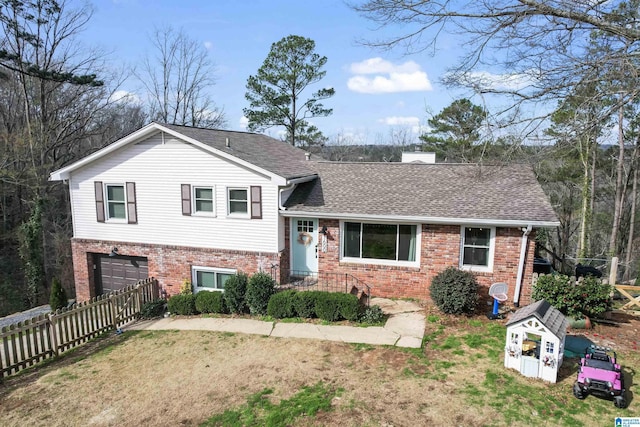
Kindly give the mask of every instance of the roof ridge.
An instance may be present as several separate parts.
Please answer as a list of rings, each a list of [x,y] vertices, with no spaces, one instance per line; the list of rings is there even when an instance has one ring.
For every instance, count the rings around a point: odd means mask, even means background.
[[[170,127],[170,126],[184,128],[201,130],[208,131],[222,132],[233,133],[238,133],[247,135],[251,135],[264,136],[273,139],[277,141],[276,139],[267,135],[260,133],[244,131],[232,130],[225,129],[209,128],[194,126],[182,125],[166,123],[158,122],[153,122],[154,123],[161,126]]]

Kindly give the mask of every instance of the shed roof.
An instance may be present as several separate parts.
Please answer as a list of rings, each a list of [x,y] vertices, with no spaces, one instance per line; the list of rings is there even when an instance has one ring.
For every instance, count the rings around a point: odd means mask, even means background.
[[[476,219],[496,220],[557,225],[557,219],[548,199],[536,179],[531,167],[527,165],[487,166],[472,164],[365,163],[330,162],[312,162],[319,175],[318,179],[298,186],[285,205],[290,212],[357,214],[364,215],[391,215],[401,217]]]
[[[565,316],[548,302],[543,299],[520,309],[510,318],[506,325],[509,326],[526,320],[531,317],[535,317],[543,324],[557,337],[561,340],[566,334],[566,330],[569,323]]]

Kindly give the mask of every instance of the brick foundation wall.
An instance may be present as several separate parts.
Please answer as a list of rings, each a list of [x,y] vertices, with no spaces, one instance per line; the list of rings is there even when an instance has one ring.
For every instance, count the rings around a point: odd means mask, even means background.
[[[348,273],[371,286],[373,296],[415,298],[425,300],[429,298],[429,288],[432,278],[440,272],[451,266],[459,267],[461,230],[459,225],[436,225],[426,224],[422,226],[420,267],[402,267],[340,262],[340,229],[338,220],[319,219],[319,229],[326,225],[328,232],[327,252],[318,251],[319,272]],[[522,231],[518,228],[496,228],[493,271],[489,273],[474,272],[479,283],[484,288],[479,291],[482,300],[489,301],[488,289],[491,284],[499,282],[507,282],[509,302],[513,302],[519,260]],[[533,267],[533,257],[535,245],[535,234],[533,231],[529,237],[519,304],[525,305],[530,302]],[[290,218],[285,220],[285,253],[289,254],[289,230]],[[282,277],[286,277],[286,270],[281,266]]]
[[[81,239],[72,239],[72,249],[77,301],[85,301],[95,296],[96,288],[94,280],[93,259],[93,254],[109,254],[113,247],[117,247],[119,255],[142,257],[147,258],[149,276],[156,278],[160,285],[160,289],[165,291],[168,296],[179,293],[181,285],[185,279],[191,281],[191,266],[199,266],[217,268],[232,268],[250,275],[260,271],[271,272],[272,265],[279,265],[281,253],[266,253],[172,246],[155,245],[109,241],[101,241]]]

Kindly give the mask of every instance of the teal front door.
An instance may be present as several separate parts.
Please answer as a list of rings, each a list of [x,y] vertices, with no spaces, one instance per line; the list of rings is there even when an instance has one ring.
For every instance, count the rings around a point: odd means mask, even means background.
[[[291,244],[292,262],[291,272],[292,276],[305,276],[318,271],[318,219],[308,218],[291,218],[292,223],[290,240]]]

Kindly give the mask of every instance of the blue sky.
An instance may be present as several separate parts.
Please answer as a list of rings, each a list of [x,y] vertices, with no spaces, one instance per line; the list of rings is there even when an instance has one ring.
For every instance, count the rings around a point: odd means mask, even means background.
[[[388,141],[390,133],[405,129],[416,133],[426,125],[427,110],[436,113],[463,94],[448,90],[439,83],[439,79],[456,58],[456,46],[452,38],[446,38],[434,56],[427,54],[403,56],[401,52],[375,50],[359,44],[358,40],[383,38],[385,33],[376,29],[375,24],[358,15],[339,0],[265,0],[241,1],[219,0],[214,1],[174,0],[93,0],[94,14],[81,36],[86,44],[99,46],[113,53],[110,57],[114,67],[125,65],[136,66],[144,55],[152,53],[149,35],[156,26],[170,25],[184,29],[189,36],[206,47],[217,66],[217,84],[211,89],[217,105],[224,108],[230,129],[243,130],[242,109],[248,105],[244,97],[247,77],[256,73],[269,51],[271,44],[290,34],[312,38],[316,43],[316,52],[327,57],[326,76],[315,90],[323,86],[335,88],[337,94],[324,103],[335,111],[331,117],[311,119],[327,137],[343,135],[355,142],[376,143]],[[137,83],[132,78],[123,84],[122,89],[142,95]],[[266,133],[278,136],[276,128]]]

